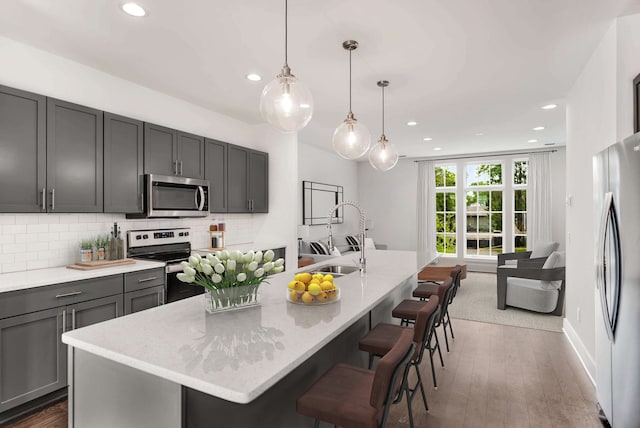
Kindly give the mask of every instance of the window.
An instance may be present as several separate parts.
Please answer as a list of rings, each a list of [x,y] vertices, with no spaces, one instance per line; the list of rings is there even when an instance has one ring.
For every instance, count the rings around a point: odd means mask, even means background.
[[[466,207],[466,217],[465,256],[494,256],[502,252],[503,236],[503,170],[502,163],[467,164],[466,169]]]
[[[435,167],[436,205],[436,248],[439,253],[455,255],[457,253],[456,238],[456,165],[442,165]]]
[[[513,235],[514,239],[513,246],[515,252],[523,252],[527,250],[527,192],[528,164],[528,160],[517,160],[513,162]]]

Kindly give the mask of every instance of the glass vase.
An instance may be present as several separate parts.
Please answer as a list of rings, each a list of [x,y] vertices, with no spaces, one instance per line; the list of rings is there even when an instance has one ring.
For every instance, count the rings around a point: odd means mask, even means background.
[[[249,307],[260,305],[258,292],[259,284],[250,285],[224,288],[214,289],[215,290],[206,289],[204,294],[205,304],[205,308],[208,313],[215,313]]]

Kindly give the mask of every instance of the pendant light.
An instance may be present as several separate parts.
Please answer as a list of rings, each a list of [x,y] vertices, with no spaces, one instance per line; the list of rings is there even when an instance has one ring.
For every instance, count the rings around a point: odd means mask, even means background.
[[[351,55],[353,50],[357,49],[358,45],[358,41],[348,40],[342,43],[344,49],[349,51],[349,113],[343,123],[338,126],[334,132],[332,142],[334,150],[343,158],[352,160],[363,156],[369,149],[371,142],[371,138],[369,130],[362,123],[358,122],[353,113],[351,107]]]
[[[387,140],[384,129],[384,88],[389,85],[389,81],[383,80],[376,83],[382,90],[382,133],[376,145],[369,151],[369,163],[376,169],[382,171],[387,171],[393,168],[398,161],[398,152],[394,144],[391,143]]]
[[[310,91],[307,86],[293,75],[287,61],[287,50],[288,4],[285,0],[285,61],[281,73],[277,75],[275,79],[265,86],[262,92],[260,102],[260,110],[263,118],[269,123],[285,132],[295,132],[300,130],[308,124],[313,114],[313,99]]]

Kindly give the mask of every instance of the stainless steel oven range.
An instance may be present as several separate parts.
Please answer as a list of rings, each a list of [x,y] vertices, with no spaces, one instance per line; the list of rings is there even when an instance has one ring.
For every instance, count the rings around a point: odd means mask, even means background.
[[[166,228],[164,229],[138,230],[131,230],[127,232],[127,257],[148,260],[161,261],[166,263],[165,271],[166,275],[165,281],[166,287],[165,293],[166,299],[165,304],[204,293],[203,287],[187,284],[178,280],[176,274],[182,271],[181,262],[187,260],[191,253],[190,237],[191,233],[190,228]]]

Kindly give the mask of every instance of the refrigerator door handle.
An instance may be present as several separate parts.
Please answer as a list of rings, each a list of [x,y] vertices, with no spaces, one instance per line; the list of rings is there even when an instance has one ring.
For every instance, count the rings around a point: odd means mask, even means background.
[[[613,342],[617,318],[618,301],[620,292],[621,273],[620,269],[621,263],[620,238],[616,211],[612,192],[607,192],[604,197],[604,207],[601,219],[600,230],[600,238],[598,248],[597,279],[597,283],[600,293],[601,306],[607,334],[609,340]],[[607,257],[611,248],[614,254],[614,259],[609,261]],[[609,283],[609,272],[613,273],[613,282]],[[610,303],[609,297],[612,298]]]

